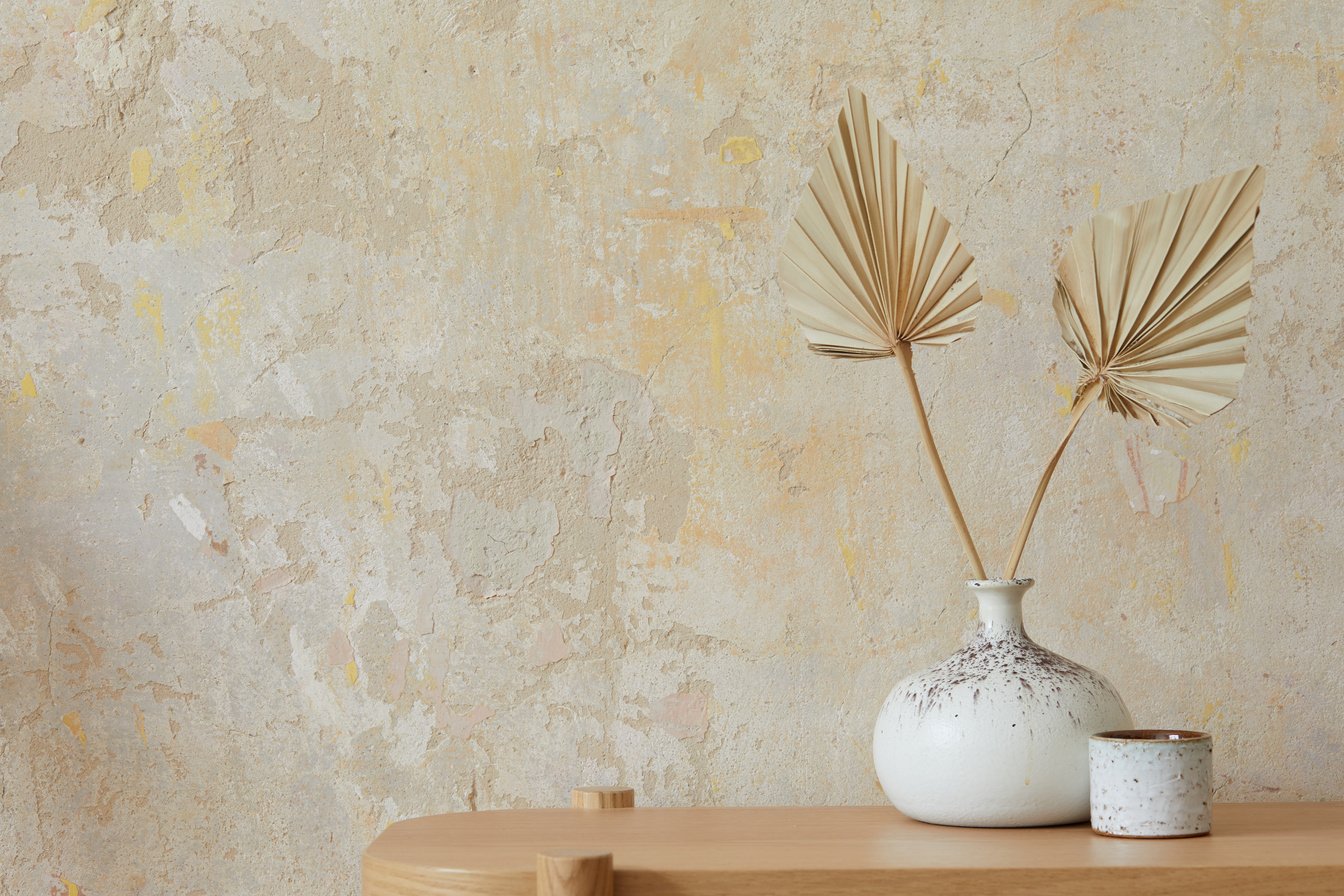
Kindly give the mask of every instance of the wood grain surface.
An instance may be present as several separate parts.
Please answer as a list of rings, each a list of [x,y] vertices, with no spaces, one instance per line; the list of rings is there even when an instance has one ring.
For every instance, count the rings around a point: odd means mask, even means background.
[[[613,862],[611,853],[600,853],[578,850],[550,850],[536,855],[536,896],[613,896]]]
[[[1344,894],[1344,803],[1260,803],[1216,805],[1211,836],[1193,839],[1144,841],[1100,837],[1084,825],[1054,828],[984,829],[941,827],[913,822],[891,807],[634,809],[619,812],[566,809],[461,813],[413,819],[392,825],[366,851],[363,864],[364,896],[530,896],[537,891],[537,854],[562,849],[613,853],[616,896],[779,896],[790,893],[866,896],[909,894],[1100,894],[1215,893],[1225,896],[1261,894]]]
[[[635,794],[633,788],[619,787],[581,787],[572,789],[571,796],[572,809],[616,809],[633,808],[635,804]]]

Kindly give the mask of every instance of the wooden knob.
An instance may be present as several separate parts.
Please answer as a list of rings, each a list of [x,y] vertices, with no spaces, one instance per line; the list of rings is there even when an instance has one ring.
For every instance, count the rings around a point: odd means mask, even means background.
[[[613,866],[611,853],[599,853],[576,850],[552,850],[537,854],[537,896],[613,896]]]
[[[572,790],[571,797],[572,807],[578,809],[611,809],[634,808],[635,798],[633,789],[620,787],[580,787]]]

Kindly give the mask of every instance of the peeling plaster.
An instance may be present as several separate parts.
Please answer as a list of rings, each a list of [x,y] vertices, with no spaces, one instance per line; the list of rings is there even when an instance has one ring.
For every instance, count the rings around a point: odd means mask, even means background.
[[[1161,518],[1165,506],[1185,499],[1196,484],[1198,473],[1190,461],[1161,448],[1155,447],[1136,436],[1114,444],[1113,454],[1116,469],[1124,486],[1131,509]]]

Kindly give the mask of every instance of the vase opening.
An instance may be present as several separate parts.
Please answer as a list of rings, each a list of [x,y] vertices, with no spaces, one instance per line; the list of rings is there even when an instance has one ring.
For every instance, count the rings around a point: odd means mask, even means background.
[[[976,596],[979,607],[979,635],[988,638],[1011,636],[1025,636],[1022,609],[1022,601],[1026,591],[1032,587],[1034,580],[1029,578],[1005,579],[969,580],[966,585]]]

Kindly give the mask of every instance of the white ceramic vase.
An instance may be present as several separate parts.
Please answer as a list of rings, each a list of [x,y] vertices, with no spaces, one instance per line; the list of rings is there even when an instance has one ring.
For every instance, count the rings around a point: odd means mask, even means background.
[[[883,705],[875,727],[873,749],[877,775],[888,798],[903,813],[922,822],[974,827],[1016,827],[1086,822],[1090,813],[1088,753],[1089,737],[1096,732],[1133,727],[1130,713],[1113,687],[1101,675],[1037,645],[1023,631],[1022,600],[1032,579],[970,581],[968,585],[979,601],[979,627],[969,643],[942,662],[897,684]]]

